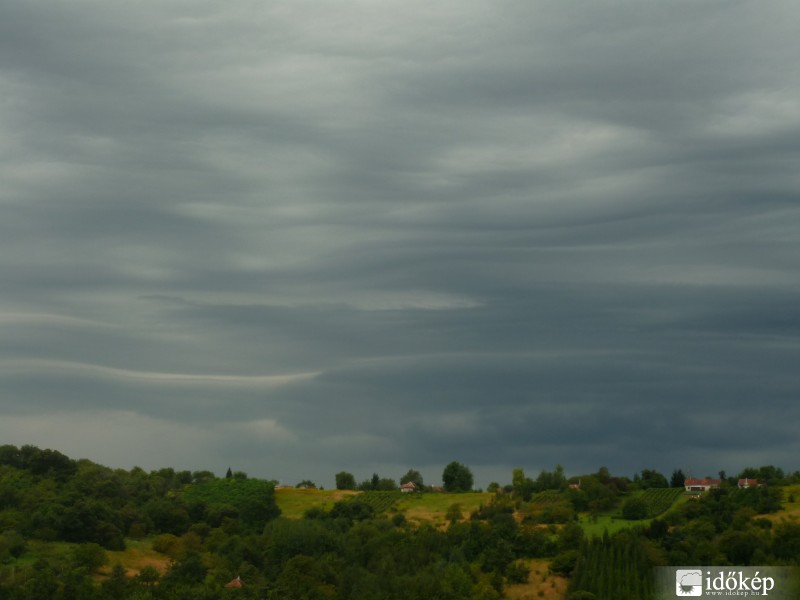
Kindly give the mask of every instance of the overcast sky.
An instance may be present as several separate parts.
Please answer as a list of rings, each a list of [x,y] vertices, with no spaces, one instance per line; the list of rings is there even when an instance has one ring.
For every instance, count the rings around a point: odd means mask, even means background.
[[[330,487],[337,470],[399,478],[411,466],[437,484],[445,464],[455,459],[472,467],[479,485],[510,482],[513,466],[532,474],[561,462],[569,475],[595,471],[602,465],[627,476],[645,467],[703,475],[767,464],[800,470],[800,8],[795,1],[374,1],[70,1],[6,0],[0,3],[0,443],[34,444],[117,467],[241,470],[289,484],[308,478]]]

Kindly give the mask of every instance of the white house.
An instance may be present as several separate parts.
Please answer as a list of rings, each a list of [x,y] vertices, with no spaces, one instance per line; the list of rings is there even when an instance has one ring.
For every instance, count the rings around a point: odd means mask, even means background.
[[[708,478],[700,479],[689,478],[684,481],[685,490],[688,492],[706,492],[713,488],[719,487],[721,480]]]

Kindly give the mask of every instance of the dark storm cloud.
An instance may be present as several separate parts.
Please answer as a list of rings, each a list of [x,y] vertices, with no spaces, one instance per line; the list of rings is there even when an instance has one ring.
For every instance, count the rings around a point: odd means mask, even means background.
[[[433,479],[452,458],[472,463],[481,475],[506,481],[513,465],[536,469],[560,462],[572,473],[606,464],[623,472],[646,467],[714,472],[767,461],[796,470],[798,307],[800,84],[795,60],[800,12],[792,3],[707,2],[554,4],[300,2],[289,4],[141,2],[125,7],[87,0],[63,5],[6,1],[0,12],[0,434],[11,443],[37,443],[115,463],[225,468],[231,463],[268,477],[329,480],[337,470],[398,475],[415,465]]]

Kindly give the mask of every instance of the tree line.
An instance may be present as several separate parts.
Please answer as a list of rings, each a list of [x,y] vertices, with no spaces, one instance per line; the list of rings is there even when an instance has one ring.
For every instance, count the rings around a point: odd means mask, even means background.
[[[353,473],[342,471],[335,474],[335,481],[336,489],[341,490],[370,491],[396,491],[398,486],[392,478],[382,478],[375,472],[372,477],[357,484]],[[443,470],[442,478],[444,491],[457,493],[472,491],[474,483],[473,475],[469,467],[457,461],[452,461]],[[431,486],[425,486],[423,478],[420,472],[414,469],[410,469],[399,479],[399,484],[414,483],[418,491],[430,490]]]
[[[512,483],[496,487],[494,495],[469,515],[454,504],[447,512],[446,527],[410,523],[400,512],[379,513],[356,495],[327,509],[310,509],[302,519],[285,519],[275,503],[274,483],[240,474],[218,478],[210,471],[115,469],[30,446],[0,446],[0,600],[166,600],[236,598],[361,600],[393,599],[498,600],[509,585],[527,581],[529,559],[547,558],[553,575],[569,577],[569,600],[629,599],[646,600],[652,597],[652,567],[672,565],[800,565],[800,523],[767,518],[787,501],[784,485],[800,483],[800,474],[787,474],[771,466],[742,471],[768,482],[768,486],[738,490],[734,478],[722,478],[722,486],[654,518],[611,535],[587,536],[583,524],[586,517],[604,510],[620,510],[627,500],[643,490],[667,489],[673,481],[653,471],[643,471],[631,478],[612,475],[607,468],[569,479],[559,467],[529,479],[521,469],[512,471]],[[109,565],[109,551],[119,549],[143,539],[169,561],[165,570],[146,567],[130,574],[120,565]],[[456,462],[450,490],[471,489],[472,481]],[[225,587],[232,581],[244,582],[241,588]]]

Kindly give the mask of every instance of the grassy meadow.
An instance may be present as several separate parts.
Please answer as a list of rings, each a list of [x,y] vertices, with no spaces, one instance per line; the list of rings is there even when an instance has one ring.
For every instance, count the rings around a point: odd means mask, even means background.
[[[347,498],[362,493],[348,490],[329,490],[307,489],[281,488],[275,490],[275,499],[283,517],[294,519],[299,519],[303,517],[306,511],[312,508],[320,508],[327,511],[331,509],[334,503]]]
[[[429,522],[439,526],[445,524],[447,511],[454,504],[458,504],[465,517],[481,505],[489,502],[494,495],[490,493],[469,492],[471,493],[430,493],[398,494],[397,500],[389,511],[391,514],[402,513],[412,522]],[[319,508],[329,511],[335,502],[363,494],[364,492],[341,490],[326,490],[283,488],[275,490],[275,499],[284,517],[295,519],[302,518],[306,511],[312,508]]]

